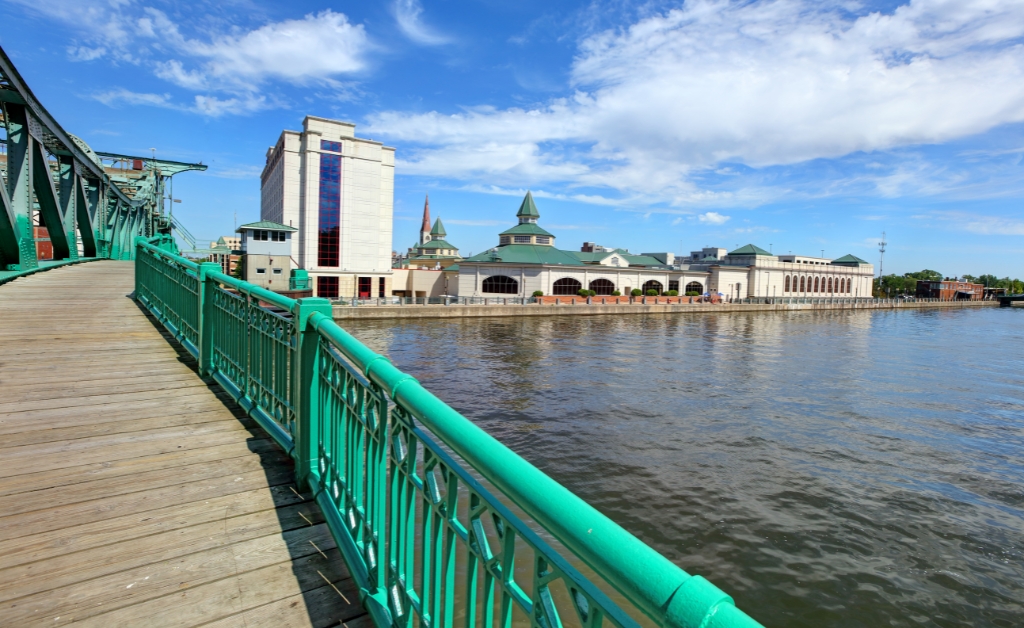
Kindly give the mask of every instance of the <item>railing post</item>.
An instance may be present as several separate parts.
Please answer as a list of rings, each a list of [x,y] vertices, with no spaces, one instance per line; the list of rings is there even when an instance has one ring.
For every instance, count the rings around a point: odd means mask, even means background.
[[[135,286],[134,293],[134,299],[139,300],[141,293],[142,280],[141,277],[143,273],[139,271],[144,268],[140,260],[139,252],[141,249],[140,242],[146,242],[145,238],[138,235],[135,239],[133,245],[136,247],[134,280]]]
[[[307,486],[310,472],[318,472],[320,422],[318,401],[320,380],[318,375],[317,364],[319,349],[319,334],[309,321],[311,316],[318,312],[330,318],[332,314],[332,307],[329,300],[322,298],[305,298],[297,300],[291,313],[297,341],[293,364],[293,398],[295,417],[294,453],[296,478],[300,487]]]
[[[198,364],[199,374],[205,377],[211,375],[213,370],[213,337],[214,293],[218,285],[209,277],[210,273],[222,271],[221,264],[214,262],[205,262],[198,265],[198,302],[197,306],[198,328]]]

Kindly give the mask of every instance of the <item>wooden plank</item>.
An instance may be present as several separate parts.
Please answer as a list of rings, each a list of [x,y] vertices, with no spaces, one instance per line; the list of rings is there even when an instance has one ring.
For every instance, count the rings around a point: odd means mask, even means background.
[[[0,540],[11,539],[46,531],[72,527],[112,517],[144,512],[173,504],[182,505],[230,494],[266,487],[271,480],[278,481],[285,479],[272,476],[268,478],[267,472],[261,470],[238,475],[205,479],[201,482],[174,485],[142,492],[115,496],[41,510],[0,517]],[[287,474],[288,470],[275,470],[274,475]]]
[[[61,451],[43,452],[35,451],[36,447],[46,447],[51,444],[33,445],[5,450],[0,458],[0,477],[16,476],[40,467],[50,469],[68,468],[95,462],[111,461],[206,446],[214,444],[223,444],[248,437],[261,438],[267,437],[264,433],[255,429],[247,430],[236,423],[219,422],[190,426],[184,426],[145,432],[117,435],[119,441],[115,444],[90,447],[93,443],[87,439],[80,439],[87,442],[69,441]]]
[[[67,469],[46,470],[0,479],[0,495],[22,493],[57,486],[68,488],[80,483],[104,477],[132,476],[137,473],[158,469],[173,469],[184,464],[251,455],[262,455],[281,451],[275,442],[268,437],[240,442],[233,440],[227,443],[194,448],[190,450],[176,449],[165,453],[107,462],[101,462],[74,467]]]
[[[366,613],[359,604],[359,590],[349,575],[337,550],[332,548],[322,555],[318,552],[287,563],[280,563],[186,589],[174,594],[157,598],[85,619],[75,618],[76,624],[86,627],[108,628],[112,626],[131,626],[144,624],[149,628],[157,628],[194,625],[230,616],[319,589],[327,587],[334,597],[327,596],[314,610],[321,614],[330,609],[334,623]]]
[[[0,604],[4,621],[13,626],[28,624],[42,613],[49,617],[60,616],[85,617],[171,594],[214,581],[275,564],[287,562],[317,553],[311,542],[324,551],[334,548],[334,543],[324,524],[287,531],[164,560],[156,560],[140,566],[110,574],[9,599]]]
[[[275,510],[267,510],[232,518],[227,518],[138,539],[134,543],[100,547],[7,568],[0,572],[0,602],[4,603],[48,590],[69,587],[77,583],[84,583],[101,577],[191,555],[194,560],[205,560],[194,555],[243,544],[270,536],[280,541],[281,535],[318,526],[325,527],[318,523],[311,527],[297,511],[308,508],[304,506],[290,506]],[[323,550],[319,535],[313,540]],[[303,547],[303,556],[313,551],[311,546],[308,553]]]
[[[297,511],[312,523],[319,523],[322,519],[319,509],[291,484],[257,489],[182,505],[174,504],[146,512],[104,519],[91,523],[36,534],[0,542],[0,569],[103,546],[126,542],[139,538],[197,525],[298,504],[305,505]]]
[[[224,408],[202,411],[176,412],[162,416],[136,419],[132,418],[101,423],[91,422],[81,425],[62,426],[29,430],[7,434],[3,439],[6,447],[16,447],[33,444],[67,441],[104,435],[121,434],[165,427],[192,425],[215,421],[232,420],[247,426],[255,424],[251,419],[235,417]]]
[[[345,628],[376,628],[366,613],[345,620],[346,611],[348,607],[332,587],[325,585],[318,589],[293,596],[204,625],[207,628],[296,628],[338,626]]]
[[[0,414],[0,434],[24,430],[28,426],[39,425],[41,430],[60,426],[81,425],[119,420],[132,417],[149,418],[167,415],[167,410],[177,410],[183,412],[224,408],[239,416],[237,409],[226,392],[214,390],[212,397],[209,390],[198,389],[176,398],[174,407],[169,409],[167,401],[161,399],[137,402],[132,404],[104,404],[83,409],[70,413],[64,408],[20,412],[16,413]],[[225,407],[225,402],[233,404]]]
[[[76,484],[74,490],[69,490],[63,485],[35,491],[5,501],[3,515],[8,516],[132,493],[227,476],[235,477],[260,470],[275,481],[267,480],[270,485],[289,482],[292,477],[290,458],[284,452],[278,451],[261,458],[253,456],[238,457],[176,466],[171,473],[164,469],[151,470],[134,474],[129,482],[120,477],[100,479]]]

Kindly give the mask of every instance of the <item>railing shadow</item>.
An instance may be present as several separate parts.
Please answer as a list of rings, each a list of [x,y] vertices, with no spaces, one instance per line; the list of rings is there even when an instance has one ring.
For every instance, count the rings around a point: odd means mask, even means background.
[[[279,541],[272,546],[286,549],[288,566],[281,560],[247,573],[233,575],[239,581],[243,621],[253,618],[284,625],[345,626],[349,628],[369,628],[373,625],[359,601],[359,592],[347,570],[313,495],[296,484],[293,459],[213,378],[200,376],[198,362],[146,307],[129,294],[128,296],[175,353],[177,360],[192,370],[211,392],[242,425],[248,434],[246,444],[251,453],[259,457],[278,530]],[[237,529],[225,525],[226,543],[230,544]],[[263,583],[254,589],[245,590],[251,583]]]

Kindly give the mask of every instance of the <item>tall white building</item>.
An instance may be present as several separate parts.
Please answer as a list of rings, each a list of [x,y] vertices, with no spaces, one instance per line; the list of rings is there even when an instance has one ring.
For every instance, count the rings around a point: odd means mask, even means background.
[[[275,146],[268,149],[261,179],[261,219],[298,228],[298,237],[292,239],[291,255],[296,265],[309,271],[315,295],[330,298],[373,297],[391,295],[391,268],[395,149],[375,141],[355,137],[355,124],[306,115],[302,132],[283,130]]]

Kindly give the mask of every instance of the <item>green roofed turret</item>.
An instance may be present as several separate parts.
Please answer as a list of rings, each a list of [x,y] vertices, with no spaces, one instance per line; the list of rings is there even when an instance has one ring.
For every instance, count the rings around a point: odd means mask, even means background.
[[[832,261],[832,264],[839,265],[867,265],[870,263],[862,259],[851,254],[849,254]]]
[[[733,251],[727,254],[730,256],[773,256],[773,254],[763,249],[752,244],[748,244]]]
[[[521,223],[526,222],[536,222],[540,215],[532,196],[532,192],[528,191],[522,202],[520,207],[516,215],[519,217]]]
[[[431,239],[443,239],[447,235],[443,225],[440,218],[438,217],[435,222],[430,232]]]

